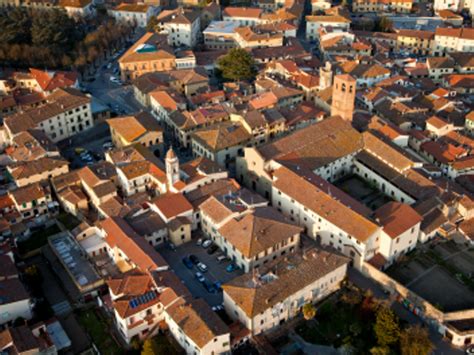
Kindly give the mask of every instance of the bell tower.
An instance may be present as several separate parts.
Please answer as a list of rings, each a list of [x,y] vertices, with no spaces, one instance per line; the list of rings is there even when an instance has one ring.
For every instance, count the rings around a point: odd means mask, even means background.
[[[331,86],[332,86],[333,76],[332,66],[330,62],[328,61],[327,60],[324,67],[320,67],[319,72],[319,78],[320,76],[319,83],[319,90],[323,90]]]
[[[171,146],[166,155],[165,161],[166,171],[167,182],[169,187],[174,185],[176,182],[180,180],[179,169],[179,161],[177,157],[172,148]]]
[[[347,74],[337,75],[334,78],[334,82],[333,86],[332,97],[331,116],[341,116],[345,120],[352,121],[354,110],[354,106],[356,90],[356,80],[351,76]]]

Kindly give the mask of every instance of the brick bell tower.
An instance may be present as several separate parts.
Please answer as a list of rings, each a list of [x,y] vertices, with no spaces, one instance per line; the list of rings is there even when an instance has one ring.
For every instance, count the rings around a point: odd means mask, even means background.
[[[352,121],[354,111],[354,107],[356,90],[356,80],[351,76],[347,74],[340,75],[336,75],[334,79],[332,95],[331,116],[341,116],[345,120]]]

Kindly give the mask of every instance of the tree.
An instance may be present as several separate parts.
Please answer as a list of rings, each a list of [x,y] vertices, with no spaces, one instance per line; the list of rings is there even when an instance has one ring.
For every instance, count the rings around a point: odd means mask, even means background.
[[[145,340],[141,353],[141,355],[173,355],[178,354],[174,348],[168,340],[164,335],[158,335],[153,338]]]
[[[146,27],[147,32],[155,32],[155,30],[158,25],[159,24],[156,16],[151,16],[149,20]]]
[[[395,315],[391,309],[387,306],[381,305],[377,311],[376,317],[376,321],[374,326],[374,330],[378,343],[382,347],[386,347],[395,344],[399,340],[400,334],[400,329],[397,317]]]
[[[27,267],[24,271],[24,278],[29,287],[34,295],[40,297],[42,293],[41,284],[42,286],[43,279],[42,275],[37,265],[32,265]]]
[[[0,31],[0,43],[16,43],[20,44],[24,43],[28,43],[31,39],[30,29],[31,25],[31,18],[27,12],[26,8],[21,7],[17,7],[12,9],[4,8],[0,12],[0,27],[3,31]]]
[[[360,290],[356,289],[351,289],[344,292],[341,296],[341,301],[350,305],[357,305],[361,303],[363,299],[362,297],[363,297]]]
[[[370,353],[373,355],[388,355],[390,354],[390,350],[388,347],[382,346],[377,346],[379,347],[374,347],[370,349]]]
[[[353,322],[349,327],[349,331],[351,332],[354,337],[358,337],[362,332],[363,329],[362,328],[360,323],[358,322]]]
[[[256,74],[255,63],[254,59],[248,52],[243,49],[239,48],[231,48],[227,54],[219,58],[217,64],[220,71],[224,79],[241,81],[239,80],[253,80]]]
[[[303,312],[304,318],[307,320],[313,319],[315,317],[316,313],[316,309],[312,303],[308,303],[304,305],[302,310]]]
[[[133,336],[130,342],[130,345],[133,350],[138,351],[140,350],[141,346],[141,344],[138,336],[136,335],[134,336]]]
[[[49,9],[47,10],[36,10],[37,14],[33,16],[31,29],[32,43],[37,46],[42,47],[42,46],[49,47],[60,47],[70,49],[77,38],[77,34],[74,20],[68,16],[64,9]]]
[[[151,339],[146,339],[143,345],[143,347],[141,353],[141,355],[157,355],[158,353],[157,351],[155,342]]]
[[[434,350],[434,346],[429,338],[428,330],[425,328],[423,328],[419,325],[412,325],[404,329],[400,336],[400,350],[402,355],[425,355],[429,354]]]
[[[392,21],[388,18],[384,16],[382,16],[376,26],[377,31],[384,32],[389,32],[392,30],[393,26],[393,25]]]

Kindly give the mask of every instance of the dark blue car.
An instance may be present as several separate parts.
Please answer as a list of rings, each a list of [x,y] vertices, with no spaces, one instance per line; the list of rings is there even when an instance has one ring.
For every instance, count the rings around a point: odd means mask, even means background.
[[[203,283],[203,285],[209,293],[216,293],[217,291],[215,287],[212,283],[207,280],[206,279]]]
[[[182,260],[182,261],[188,269],[192,269],[193,267],[193,263],[188,257],[184,257]]]

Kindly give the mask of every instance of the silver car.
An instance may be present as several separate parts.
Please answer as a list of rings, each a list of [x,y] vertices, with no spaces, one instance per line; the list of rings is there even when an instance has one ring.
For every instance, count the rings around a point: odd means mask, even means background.
[[[203,273],[208,271],[208,267],[203,263],[201,262],[197,264],[197,268],[202,272],[203,272]]]

